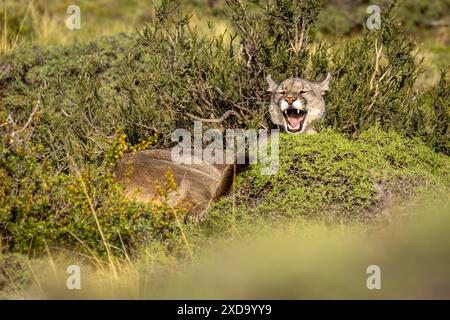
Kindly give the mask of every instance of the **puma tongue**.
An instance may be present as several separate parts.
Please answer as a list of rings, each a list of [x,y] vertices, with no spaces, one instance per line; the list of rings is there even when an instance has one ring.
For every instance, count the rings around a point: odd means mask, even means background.
[[[296,109],[292,112],[288,112],[287,119],[291,127],[296,128],[299,126],[304,117],[304,113],[297,113]]]

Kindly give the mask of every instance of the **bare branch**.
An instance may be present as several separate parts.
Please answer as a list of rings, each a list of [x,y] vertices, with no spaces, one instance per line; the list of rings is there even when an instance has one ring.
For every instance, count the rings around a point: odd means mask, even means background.
[[[379,64],[379,60],[380,62],[383,47],[382,43],[378,49],[378,42],[376,38],[375,43],[375,64],[374,71],[371,78],[370,83],[370,90],[374,89],[373,88],[374,83],[377,72],[378,74]]]
[[[204,119],[188,113],[185,114],[191,119],[207,123],[221,123],[225,120],[231,115],[233,115],[240,120],[242,120],[242,117],[236,112],[232,110],[229,110],[218,119]]]
[[[32,122],[36,112],[38,109],[40,105],[40,98],[39,98],[37,103],[29,117],[25,125],[20,129],[12,133],[13,138],[14,137],[18,134],[19,134],[25,130]]]

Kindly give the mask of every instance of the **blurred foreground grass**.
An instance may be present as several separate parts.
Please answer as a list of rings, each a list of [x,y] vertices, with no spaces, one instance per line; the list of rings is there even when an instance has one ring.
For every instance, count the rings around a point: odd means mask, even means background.
[[[218,240],[211,242],[192,259],[178,260],[164,254],[156,248],[149,248],[137,262],[124,262],[115,266],[116,274],[112,270],[81,266],[81,290],[68,290],[65,285],[68,275],[64,272],[69,264],[81,264],[73,257],[62,257],[32,262],[34,281],[32,288],[23,293],[26,298],[107,299],[167,298],[172,299],[340,299],[377,299],[381,298],[412,299],[450,299],[450,210],[448,198],[432,204],[419,203],[414,209],[397,208],[393,211],[394,222],[388,226],[376,225],[369,226],[339,225],[329,226],[317,224],[289,223],[279,228],[251,236],[239,237],[233,240]],[[369,265],[378,265],[381,270],[381,290],[369,290],[366,286],[368,275],[366,271]]]

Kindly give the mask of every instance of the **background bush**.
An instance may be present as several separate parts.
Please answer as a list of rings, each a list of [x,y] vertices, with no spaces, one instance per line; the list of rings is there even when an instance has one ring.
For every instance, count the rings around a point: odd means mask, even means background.
[[[295,76],[317,79],[328,70],[333,75],[333,89],[327,98],[328,112],[325,124],[347,134],[355,136],[373,126],[395,130],[407,136],[419,136],[433,148],[448,153],[445,143],[448,139],[448,81],[445,71],[440,83],[429,92],[414,93],[414,84],[419,73],[414,42],[402,32],[391,16],[391,8],[384,9],[383,28],[379,31],[366,31],[361,39],[349,40],[338,48],[325,42],[310,46],[310,35],[321,8],[317,1],[301,2],[302,7],[295,1],[270,2],[250,10],[242,1],[229,1],[228,11],[236,33],[219,37],[203,36],[188,26],[189,17],[173,2],[165,2],[156,14],[156,21],[137,35],[105,38],[89,44],[45,49],[34,46],[25,46],[0,60],[0,88],[4,122],[9,114],[15,122],[24,123],[41,98],[41,120],[33,135],[33,140],[44,145],[46,155],[62,170],[66,167],[65,154],[68,149],[74,157],[86,160],[88,152],[97,157],[108,148],[108,139],[118,128],[122,128],[131,144],[160,132],[160,146],[170,146],[170,132],[179,127],[190,127],[194,118],[218,118],[228,110],[236,112],[223,122],[222,126],[267,127],[267,97],[265,77],[269,73],[281,79],[291,76]]]

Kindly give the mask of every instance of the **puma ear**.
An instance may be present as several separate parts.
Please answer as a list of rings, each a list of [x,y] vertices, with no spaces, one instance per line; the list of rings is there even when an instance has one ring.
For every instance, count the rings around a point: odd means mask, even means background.
[[[267,81],[269,86],[269,89],[266,91],[273,92],[279,87],[280,83],[280,82],[276,80],[269,74],[267,77]]]
[[[322,95],[325,95],[327,90],[328,92],[330,88],[331,77],[330,73],[328,73],[322,77],[322,79],[317,82],[317,85]]]

